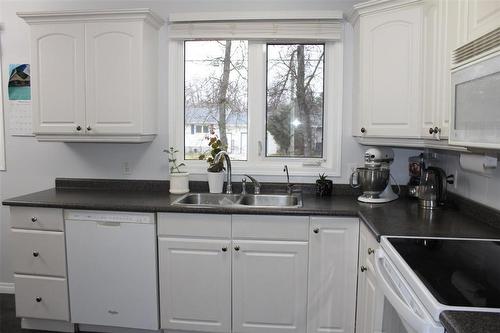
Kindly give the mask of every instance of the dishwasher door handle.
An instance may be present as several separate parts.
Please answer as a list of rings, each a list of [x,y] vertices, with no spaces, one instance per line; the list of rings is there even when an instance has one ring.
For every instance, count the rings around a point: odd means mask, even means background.
[[[121,223],[120,222],[102,221],[96,221],[96,222],[98,226],[107,227],[120,227],[121,225]]]

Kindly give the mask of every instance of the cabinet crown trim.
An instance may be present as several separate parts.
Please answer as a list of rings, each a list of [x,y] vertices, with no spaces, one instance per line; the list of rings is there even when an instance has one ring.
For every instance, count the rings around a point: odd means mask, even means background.
[[[118,20],[122,19],[127,20],[134,19],[139,20],[143,20],[158,29],[166,22],[161,17],[148,8],[136,8],[134,9],[115,9],[93,10],[75,10],[53,11],[20,12],[15,13],[20,17],[24,19],[28,24],[47,23],[54,22],[81,21]]]
[[[388,10],[392,10],[396,8],[412,5],[418,4],[423,2],[423,0],[371,0],[364,2],[360,3],[353,6],[353,11],[349,17],[349,21],[353,26],[360,16],[377,12],[382,12]]]

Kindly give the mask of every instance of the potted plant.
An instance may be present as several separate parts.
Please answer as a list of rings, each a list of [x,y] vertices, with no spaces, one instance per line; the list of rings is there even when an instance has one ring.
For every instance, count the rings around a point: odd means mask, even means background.
[[[220,152],[224,150],[224,147],[220,139],[217,138],[217,136],[212,136],[209,141],[209,149],[204,153],[199,156],[199,160],[206,160],[209,165],[207,169],[207,173],[210,193],[222,193],[224,180],[224,160],[223,156],[216,164],[215,161],[215,156]]]
[[[169,159],[170,173],[170,193],[175,194],[183,194],[189,192],[189,172],[181,171],[180,167],[185,167],[184,163],[177,164],[176,153],[178,153],[178,150],[175,150],[172,146],[168,149],[163,150],[168,154]]]
[[[316,180],[316,195],[320,197],[329,196],[333,195],[332,194],[333,187],[333,183],[331,180],[327,179],[328,175],[327,177],[324,172],[323,174],[319,174],[319,179]]]

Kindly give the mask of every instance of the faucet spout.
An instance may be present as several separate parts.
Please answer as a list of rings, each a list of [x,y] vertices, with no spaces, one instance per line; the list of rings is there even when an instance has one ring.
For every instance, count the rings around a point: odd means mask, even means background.
[[[225,160],[227,165],[227,173],[226,175],[227,177],[226,194],[232,194],[232,171],[230,158],[227,152],[225,151],[221,151],[215,156],[214,161],[214,163],[219,163],[223,156]]]
[[[287,193],[291,195],[293,191],[293,184],[290,184],[289,172],[288,167],[287,165],[284,165],[284,169],[282,170],[286,173],[287,185]]]

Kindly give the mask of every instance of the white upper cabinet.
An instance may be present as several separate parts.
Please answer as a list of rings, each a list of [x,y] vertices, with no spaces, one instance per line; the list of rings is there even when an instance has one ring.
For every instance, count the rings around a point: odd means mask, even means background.
[[[116,134],[141,133],[141,76],[140,57],[142,26],[141,22],[132,22],[128,23],[118,22],[106,23],[90,23],[86,25],[86,72],[87,76],[86,87],[87,123],[92,133],[103,134]]]
[[[33,111],[33,121],[35,133],[68,134],[78,134],[77,126],[81,129],[85,121],[85,84],[84,61],[84,25],[68,23],[66,24],[34,25],[31,30],[32,56],[31,66],[32,80],[32,89]]]
[[[358,136],[383,137],[417,137],[421,134],[418,127],[419,115],[421,107],[422,19],[422,7],[417,5],[410,5],[388,10],[373,11],[368,7],[358,6],[357,29],[357,48],[355,58],[359,67],[356,79],[359,91],[357,98],[355,112],[359,113],[358,122],[353,128],[353,135]]]
[[[500,1],[496,0],[467,0],[468,8],[468,41],[473,40],[495,29],[500,27]]]
[[[50,141],[138,142],[152,141],[156,135],[158,75],[158,30],[164,21],[149,10],[139,9],[135,10],[46,12],[19,13],[31,26],[31,32],[34,132],[39,140]]]

